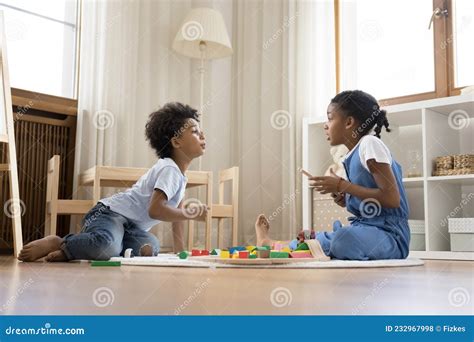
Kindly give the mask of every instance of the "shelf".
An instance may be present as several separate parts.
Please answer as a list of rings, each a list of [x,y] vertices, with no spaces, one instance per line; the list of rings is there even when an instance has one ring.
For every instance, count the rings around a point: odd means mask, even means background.
[[[423,185],[423,177],[405,177],[407,178],[403,178],[403,183],[406,189],[407,188],[415,188],[422,187]]]
[[[463,252],[441,251],[410,251],[408,257],[415,258],[426,259],[449,260],[461,260],[474,261],[474,252]]]
[[[474,185],[474,174],[469,174],[471,175],[464,175],[442,176],[432,176],[427,178],[428,181],[433,182],[440,182],[452,184],[463,185]]]

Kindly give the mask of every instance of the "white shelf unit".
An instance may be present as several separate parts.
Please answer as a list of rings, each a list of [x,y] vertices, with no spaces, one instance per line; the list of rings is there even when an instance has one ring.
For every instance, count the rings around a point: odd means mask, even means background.
[[[474,154],[474,93],[457,96],[409,103],[385,107],[392,131],[388,133],[382,130],[382,139],[390,149],[394,157],[401,165],[405,175],[409,167],[409,151],[418,150],[422,158],[420,169],[421,177],[407,178],[403,179],[410,207],[410,219],[425,221],[425,251],[411,251],[410,256],[428,259],[474,260],[474,252],[450,252],[450,237],[448,231],[447,217],[474,217],[474,175],[444,176],[432,176],[435,158],[439,156],[459,154]],[[302,167],[315,175],[322,175],[333,162],[329,151],[330,147],[324,132],[324,121],[306,117],[303,121],[302,142]],[[302,176],[303,227],[307,228],[312,226],[311,217],[312,200],[307,177]],[[463,121],[450,121],[454,116],[466,117]],[[462,128],[458,129],[454,124],[461,124]]]

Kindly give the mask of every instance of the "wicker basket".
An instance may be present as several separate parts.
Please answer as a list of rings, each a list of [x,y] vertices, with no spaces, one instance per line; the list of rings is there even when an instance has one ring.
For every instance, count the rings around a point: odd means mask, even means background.
[[[454,169],[470,169],[474,168],[474,155],[468,154],[463,154],[459,155],[455,155],[454,158]]]
[[[435,158],[435,169],[432,174],[436,176],[465,175],[474,174],[474,155],[470,154],[462,154],[460,155],[454,155],[442,156]]]

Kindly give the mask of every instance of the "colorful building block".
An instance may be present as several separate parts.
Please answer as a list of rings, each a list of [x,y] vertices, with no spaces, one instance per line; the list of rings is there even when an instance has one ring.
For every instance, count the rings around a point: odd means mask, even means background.
[[[239,257],[239,251],[234,251],[234,253],[232,255],[232,259],[238,259]]]
[[[182,252],[178,253],[178,257],[181,259],[187,259],[189,257],[190,253],[187,251],[180,251]]]
[[[191,256],[199,256],[201,255],[201,251],[196,249],[193,249],[191,252]]]
[[[224,251],[226,250],[220,252],[220,258],[225,259],[229,259],[230,257],[230,251]]]
[[[240,246],[236,246],[234,247],[229,247],[229,251],[232,255],[235,251],[245,251],[246,249],[246,247]]]
[[[210,254],[212,255],[216,255],[219,256],[221,251],[220,249],[213,249]]]
[[[208,256],[209,255],[209,251],[207,250],[201,250],[200,252],[202,253],[199,255],[204,256]]]
[[[263,250],[257,250],[257,257],[260,258],[269,258],[270,256],[270,250],[265,249]]]
[[[271,251],[270,252],[270,258],[289,258],[289,253],[287,252],[285,252],[273,250]]]
[[[308,243],[302,242],[304,243],[300,243],[296,249],[297,251],[302,250],[309,250],[309,248],[307,244]]]
[[[255,251],[270,250],[271,250],[271,247],[269,246],[260,246],[256,247],[252,250]]]
[[[95,261],[91,261],[91,266],[93,267],[110,266],[121,266],[121,261],[115,261],[97,260],[93,260]]]
[[[255,254],[250,254],[249,257],[249,259],[257,259],[257,255]]]
[[[246,251],[240,251],[238,252],[239,258],[240,259],[248,259],[249,257],[249,252],[248,250]]]
[[[302,251],[294,251],[290,253],[290,256],[293,258],[313,258],[313,257],[310,251],[300,250]]]
[[[292,251],[289,247],[285,247],[280,250],[283,252],[291,253]]]
[[[250,246],[246,246],[247,251],[251,252],[252,251],[256,248],[256,246],[248,245]]]

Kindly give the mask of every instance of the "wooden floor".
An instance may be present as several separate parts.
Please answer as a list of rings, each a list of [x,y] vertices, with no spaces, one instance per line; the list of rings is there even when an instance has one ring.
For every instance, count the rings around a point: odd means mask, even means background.
[[[397,315],[414,314],[437,315],[473,315],[474,262],[464,261],[426,261],[425,266],[369,269],[317,269],[306,270],[262,269],[209,269],[124,266],[120,267],[92,267],[86,263],[21,263],[9,256],[0,256],[0,314],[64,314],[68,315],[83,314],[170,315],[176,314],[193,315],[269,314],[273,315],[286,314],[362,315],[375,314]]]

